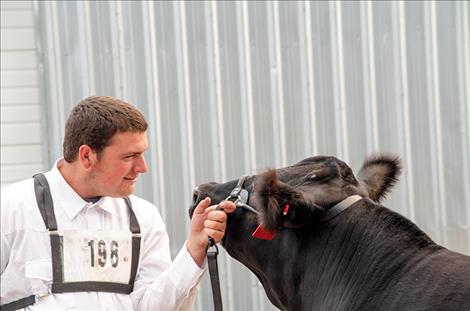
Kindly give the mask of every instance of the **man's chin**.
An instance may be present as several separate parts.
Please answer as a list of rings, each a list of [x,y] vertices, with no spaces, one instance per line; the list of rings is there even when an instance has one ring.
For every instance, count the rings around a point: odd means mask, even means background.
[[[132,185],[131,189],[129,189],[125,191],[123,191],[123,192],[121,196],[122,197],[127,197],[133,194],[135,190],[135,187],[133,186]]]
[[[127,187],[124,189],[120,189],[120,191],[108,196],[115,198],[122,198],[127,197],[133,194],[135,190],[135,186],[129,186],[131,187]]]

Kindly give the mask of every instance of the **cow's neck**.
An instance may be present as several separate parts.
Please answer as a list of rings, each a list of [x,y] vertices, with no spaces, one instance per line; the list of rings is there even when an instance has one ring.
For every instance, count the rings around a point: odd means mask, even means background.
[[[431,239],[410,221],[398,214],[364,200],[359,202],[352,208],[328,223],[311,230],[300,231],[286,230],[282,233],[273,249],[282,249],[275,256],[266,260],[266,251],[258,253],[260,266],[251,267],[261,280],[271,301],[281,308],[291,310],[336,309],[338,303],[349,305],[365,301],[379,289],[383,289],[392,284],[397,275],[405,271],[416,257],[417,251],[434,244]],[[426,252],[419,252],[426,257]]]

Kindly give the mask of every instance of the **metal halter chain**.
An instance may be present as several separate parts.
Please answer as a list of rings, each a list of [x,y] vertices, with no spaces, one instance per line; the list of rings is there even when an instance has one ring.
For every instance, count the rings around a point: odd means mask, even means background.
[[[249,194],[247,190],[242,188],[245,180],[247,176],[243,175],[244,176],[241,176],[237,184],[236,188],[234,188],[230,194],[225,200],[234,200],[235,205],[238,207],[244,208],[245,209],[256,214],[260,213],[252,207],[247,204],[249,196]]]
[[[247,175],[242,175],[239,179],[236,187],[231,191],[230,195],[226,197],[225,201],[230,200],[234,202],[237,208],[242,208],[253,213],[258,214],[260,213],[257,210],[247,204],[249,196],[248,190],[242,188]],[[208,245],[207,249],[214,246],[218,253],[217,247],[212,237],[209,237]],[[218,204],[215,210],[221,210]]]
[[[213,294],[213,298],[214,310],[219,311],[223,310],[221,295],[220,284],[218,275],[217,256],[219,252],[214,240],[211,236],[208,239],[208,245],[206,251],[208,259],[209,272],[210,276],[212,290]],[[242,208],[254,213],[256,214],[260,213],[252,207],[247,204],[249,196],[248,190],[243,189],[243,185],[245,180],[247,176],[244,175],[239,178],[237,185],[231,192],[229,196],[225,199],[226,201],[230,200],[234,202],[237,208]],[[218,205],[215,210],[219,210],[221,209]],[[213,247],[213,250],[209,249]]]

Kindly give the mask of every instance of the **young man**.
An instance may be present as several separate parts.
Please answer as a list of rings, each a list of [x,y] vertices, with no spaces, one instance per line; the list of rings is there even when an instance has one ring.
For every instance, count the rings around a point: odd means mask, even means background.
[[[218,243],[224,236],[227,214],[236,210],[232,202],[221,202],[222,210],[215,210],[208,198],[200,203],[195,209],[186,243],[172,263],[169,248],[169,240],[162,218],[154,205],[132,194],[139,175],[146,172],[148,168],[143,155],[148,146],[146,131],[147,123],[141,113],[128,103],[111,97],[95,96],[84,99],[73,109],[66,123],[62,158],[57,161],[51,171],[3,188],[1,194],[1,273],[0,302],[2,311],[26,308],[32,310],[63,310],[67,309],[88,310],[188,310],[194,299],[196,286],[205,270],[205,250],[210,236]]]

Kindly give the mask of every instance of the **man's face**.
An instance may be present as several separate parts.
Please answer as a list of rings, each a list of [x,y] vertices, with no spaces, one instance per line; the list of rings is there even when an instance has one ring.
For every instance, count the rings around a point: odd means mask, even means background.
[[[139,133],[127,132],[118,132],[113,137],[110,144],[102,150],[99,157],[95,152],[93,155],[95,160],[91,168],[90,179],[90,186],[94,187],[93,192],[98,196],[124,197],[128,196],[134,192],[139,173],[145,173],[148,169],[143,154],[148,147],[148,142],[146,132]]]

